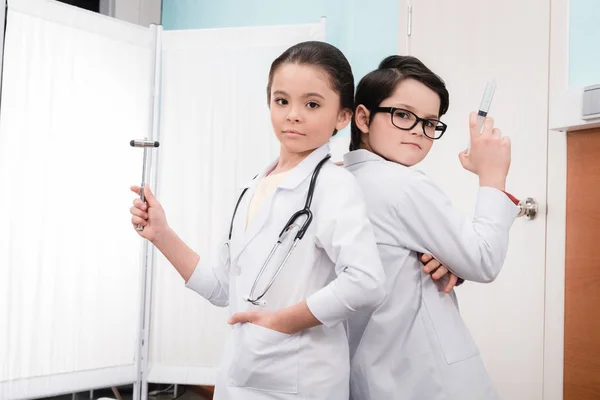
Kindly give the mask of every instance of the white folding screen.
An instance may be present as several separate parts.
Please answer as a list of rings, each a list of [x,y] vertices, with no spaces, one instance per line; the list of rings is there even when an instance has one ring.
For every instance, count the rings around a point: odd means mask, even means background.
[[[6,0],[0,0],[0,26],[5,23],[6,15]],[[2,63],[1,61],[3,56],[4,38],[4,33],[5,35],[4,29],[0,29],[0,76],[1,78],[2,71]],[[1,79],[0,80],[0,92],[1,90]]]
[[[39,0],[10,0],[7,20],[0,125],[0,399],[30,398],[134,382],[136,374],[135,352],[139,334],[141,271],[140,253],[142,242],[131,228],[128,209],[133,197],[127,187],[139,180],[141,173],[141,151],[129,147],[129,139],[148,135],[151,119],[151,93],[155,43],[153,31],[54,2]]]
[[[160,148],[151,162],[149,181],[158,183],[157,194],[164,206],[171,226],[205,258],[212,254],[226,230],[239,187],[279,153],[272,130],[266,100],[267,73],[271,62],[286,48],[304,40],[325,40],[325,22],[304,25],[166,32],[138,27],[49,0],[9,0],[0,118],[0,344],[0,399],[23,399],[137,382],[143,369],[144,382],[211,384],[228,332],[225,313],[184,288],[182,280],[160,254],[153,252],[145,265],[145,244],[130,227],[128,208],[133,197],[127,187],[140,181],[142,151],[128,147],[128,140],[152,135],[160,118]],[[140,330],[143,309],[152,329]],[[140,360],[139,336],[149,337],[142,351]]]
[[[248,181],[278,155],[279,147],[271,126],[266,96],[267,76],[271,62],[288,47],[304,40],[325,40],[325,23],[303,25],[164,32],[162,40],[162,101],[158,174],[158,197],[166,210],[169,223],[180,236],[204,258],[209,258],[217,249],[229,227],[229,221],[241,185]],[[212,305],[184,287],[183,281],[162,255],[156,255],[153,271],[153,281],[148,381],[189,384],[213,384],[215,371],[230,330],[226,322],[226,311]]]

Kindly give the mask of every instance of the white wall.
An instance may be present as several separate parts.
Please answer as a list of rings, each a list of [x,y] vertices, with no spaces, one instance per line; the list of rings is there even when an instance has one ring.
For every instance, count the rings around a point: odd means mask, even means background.
[[[148,26],[151,24],[161,24],[161,0],[113,0],[115,3],[115,18],[144,26]]]
[[[571,0],[551,0],[552,17],[551,24],[551,38],[550,42],[551,48],[550,71],[549,126],[552,131],[575,131],[600,127],[600,118],[585,120],[581,119],[583,85],[572,84],[569,80],[580,81],[579,77],[573,76],[571,69],[571,58],[570,23],[577,22],[570,19],[570,8]],[[592,77],[581,77],[581,81],[590,78]],[[591,8],[590,13],[595,12]]]

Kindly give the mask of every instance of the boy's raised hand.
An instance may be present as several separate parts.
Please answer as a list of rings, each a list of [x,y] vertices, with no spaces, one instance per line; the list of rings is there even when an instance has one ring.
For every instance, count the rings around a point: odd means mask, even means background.
[[[494,128],[494,122],[492,118],[486,118],[484,124],[483,132],[481,134],[477,129],[477,113],[471,112],[469,122],[471,146],[468,156],[466,150],[459,154],[459,158],[463,168],[476,174],[479,176],[480,186],[493,187],[504,191],[506,178],[508,173],[511,161],[511,143],[508,137],[502,137],[501,132],[498,128]]]

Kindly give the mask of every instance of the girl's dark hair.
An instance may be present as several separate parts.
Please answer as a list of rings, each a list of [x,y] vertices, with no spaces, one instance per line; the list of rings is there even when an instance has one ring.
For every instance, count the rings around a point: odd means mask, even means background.
[[[358,85],[354,103],[355,109],[361,104],[371,111],[380,105],[382,101],[391,96],[399,83],[407,79],[413,79],[425,85],[437,93],[440,98],[440,104],[439,115],[440,117],[448,111],[449,103],[449,94],[444,82],[441,78],[424,65],[420,60],[412,56],[401,56],[396,55],[386,57],[379,65],[378,69],[371,72],[362,78]],[[357,126],[354,117],[351,123],[351,136],[350,151],[360,149],[362,140],[362,132]],[[370,113],[370,121],[374,117],[374,113]]]
[[[267,88],[267,99],[269,105],[271,98],[271,89],[273,77],[278,68],[283,64],[290,63],[319,67],[326,72],[331,82],[332,87],[336,93],[340,96],[340,105],[342,109],[354,110],[354,79],[350,64],[342,52],[334,46],[324,42],[316,41],[309,41],[299,43],[289,48],[271,63]]]

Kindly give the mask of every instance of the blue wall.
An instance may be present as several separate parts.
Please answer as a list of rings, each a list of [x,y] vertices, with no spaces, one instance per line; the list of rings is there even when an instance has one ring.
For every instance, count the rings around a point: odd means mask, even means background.
[[[600,0],[570,0],[569,45],[570,58],[569,59],[569,81],[572,86],[583,86],[595,84],[600,84]]]
[[[163,0],[162,24],[166,30],[212,28],[291,24],[316,23],[323,16],[327,17],[327,35],[326,40],[341,49],[351,62],[357,82],[365,74],[376,67],[379,61],[388,55],[397,53],[399,34],[398,30],[399,6],[397,0],[306,0],[300,1],[276,0]]]

